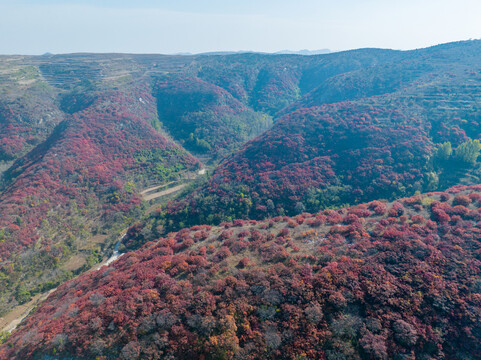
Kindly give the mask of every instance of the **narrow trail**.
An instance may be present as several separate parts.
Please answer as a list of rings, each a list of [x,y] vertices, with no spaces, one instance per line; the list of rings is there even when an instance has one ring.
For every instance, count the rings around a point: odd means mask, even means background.
[[[51,293],[52,293],[58,288],[55,288],[43,293],[35,295],[29,302],[18,306],[1,318],[0,319],[0,332],[6,332],[11,333],[30,313],[33,309],[45,301]],[[98,264],[89,270],[78,275],[78,276],[98,270],[104,266],[107,266],[123,255],[123,254],[119,252],[119,247],[126,235],[126,230],[122,232],[122,233],[114,248],[114,252],[109,258]]]
[[[119,252],[119,248],[122,242],[126,236],[128,228],[127,230],[123,231],[122,234],[117,242],[114,247],[114,251],[112,255],[106,260],[100,263],[92,269],[86,272],[96,271],[103,267],[103,266],[107,266],[122,256],[124,254]]]
[[[43,293],[35,295],[29,302],[18,306],[4,316],[0,318],[0,332],[11,332],[29,315],[32,310],[46,300],[50,294],[56,290],[55,288]],[[169,186],[176,183],[176,180],[168,183],[154,186],[146,189],[140,192],[144,200],[147,201],[162,197],[179,191],[186,187],[189,183],[185,183],[163,190],[152,193],[152,192]],[[105,266],[109,265],[123,255],[119,251],[119,247],[126,235],[126,229],[119,238],[115,246],[114,251],[111,257],[98,264],[91,269],[78,275],[79,276],[94,271],[96,271]],[[204,168],[199,170],[195,176],[189,180],[195,180],[199,175],[203,175],[206,173],[206,169]]]
[[[33,309],[47,299],[47,298],[52,292],[56,290],[56,288],[41,294],[38,294],[32,298],[32,300],[24,304],[20,305],[16,307],[2,318],[0,318],[0,332],[12,332],[21,323],[23,319],[27,317]]]

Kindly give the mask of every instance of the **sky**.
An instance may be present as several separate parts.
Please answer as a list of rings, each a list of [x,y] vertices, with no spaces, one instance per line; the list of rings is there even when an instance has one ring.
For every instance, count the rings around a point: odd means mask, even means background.
[[[167,54],[188,52],[193,53],[216,51],[237,51],[241,50],[271,52],[283,50],[324,49],[336,51],[368,47],[387,48],[407,50],[453,41],[481,38],[481,0],[298,0],[294,1],[280,0],[75,0],[68,1],[50,0],[0,0],[0,54],[29,54],[86,52],[161,53]]]

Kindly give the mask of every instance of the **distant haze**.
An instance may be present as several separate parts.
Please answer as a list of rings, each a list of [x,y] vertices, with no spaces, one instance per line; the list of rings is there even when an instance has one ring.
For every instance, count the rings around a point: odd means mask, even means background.
[[[472,38],[481,38],[481,2],[474,0],[388,0],[300,0],[296,1],[278,0],[175,0],[138,0],[134,1],[118,0],[74,0],[70,1],[48,0],[0,0],[0,54],[30,54],[84,52],[169,53],[196,53],[226,51],[252,51],[269,52],[328,49],[332,51],[366,47],[376,47],[400,49],[412,49],[447,42]]]

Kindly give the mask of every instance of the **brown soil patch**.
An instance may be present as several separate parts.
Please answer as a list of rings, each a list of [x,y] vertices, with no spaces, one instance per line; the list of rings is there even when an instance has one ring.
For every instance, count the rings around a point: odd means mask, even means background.
[[[73,272],[79,269],[86,264],[86,260],[84,255],[79,254],[70,258],[67,262],[62,265],[62,269],[66,270],[67,271],[73,271]]]

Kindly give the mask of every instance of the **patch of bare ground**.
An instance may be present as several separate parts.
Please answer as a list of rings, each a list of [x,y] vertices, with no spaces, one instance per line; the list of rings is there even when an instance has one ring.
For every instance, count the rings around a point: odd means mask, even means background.
[[[81,247],[80,245],[79,250],[89,250],[93,249],[97,247],[101,244],[104,244],[108,238],[108,235],[100,234],[98,234],[94,236],[85,241],[85,242]]]
[[[74,272],[82,268],[86,263],[86,259],[84,255],[79,254],[72,257],[66,262],[62,265],[62,269],[67,271],[71,271]]]

